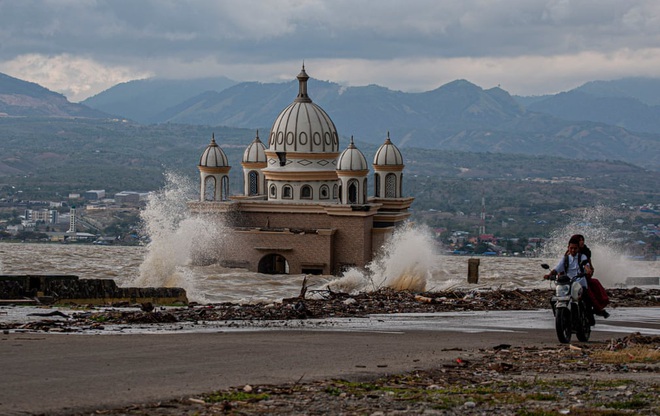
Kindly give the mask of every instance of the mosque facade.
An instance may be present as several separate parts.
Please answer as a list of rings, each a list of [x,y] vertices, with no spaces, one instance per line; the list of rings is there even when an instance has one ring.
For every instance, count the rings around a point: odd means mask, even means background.
[[[298,75],[299,89],[297,97],[276,118],[269,134],[266,146],[257,135],[245,150],[241,164],[243,171],[243,195],[229,195],[229,172],[231,168],[226,155],[213,138],[201,156],[198,166],[200,174],[200,199],[188,205],[194,213],[212,218],[222,216],[226,229],[226,236],[218,249],[220,262],[223,266],[244,268],[256,272],[274,274],[337,274],[349,267],[363,267],[370,262],[394,230],[408,218],[413,198],[401,196],[404,164],[401,152],[387,137],[373,157],[373,197],[368,197],[369,166],[364,155],[355,145],[352,138],[348,146],[340,153],[339,138],[335,125],[326,112],[312,101],[307,92],[308,76],[304,67]]]

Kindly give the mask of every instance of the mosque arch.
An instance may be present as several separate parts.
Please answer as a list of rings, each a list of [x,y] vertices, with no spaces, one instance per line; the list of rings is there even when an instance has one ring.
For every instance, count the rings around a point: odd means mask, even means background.
[[[329,199],[329,187],[325,184],[321,186],[319,192],[319,198],[322,199]]]
[[[282,188],[282,199],[292,199],[293,197],[293,189],[291,185],[284,185]]]
[[[277,253],[271,253],[262,257],[259,262],[258,267],[258,272],[264,274],[289,274],[289,266],[288,262],[285,257]]]
[[[221,200],[227,200],[229,196],[229,177],[227,176],[222,176],[221,181]]]
[[[258,195],[259,193],[259,173],[253,170],[248,173],[249,188],[248,191],[249,191],[248,195]]]
[[[378,198],[381,196],[380,193],[381,178],[379,173],[375,172],[377,173],[374,173],[374,183],[375,185],[374,192],[375,190],[374,195],[377,199]]]
[[[386,175],[385,180],[385,197],[388,198],[393,198],[397,197],[397,179],[395,174],[394,173],[390,173]]]
[[[207,176],[204,180],[204,200],[207,201],[213,201],[215,200],[216,190],[216,181],[215,177],[211,176]]]
[[[301,187],[300,194],[300,198],[303,199],[312,199],[313,197],[312,187],[308,185],[304,185]]]
[[[347,195],[347,203],[350,204],[356,204],[358,203],[359,187],[358,181],[354,179],[352,179],[348,182]]]

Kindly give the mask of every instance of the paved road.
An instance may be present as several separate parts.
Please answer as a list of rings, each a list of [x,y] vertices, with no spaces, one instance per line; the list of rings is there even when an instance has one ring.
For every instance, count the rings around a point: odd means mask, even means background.
[[[59,413],[119,406],[140,402],[161,400],[234,386],[314,380],[336,377],[349,378],[432,367],[459,357],[469,358],[471,351],[504,343],[515,345],[557,345],[549,311],[505,312],[391,316],[306,323],[307,327],[240,330],[211,326],[204,332],[188,332],[98,335],[74,335],[31,333],[12,333],[0,335],[0,414]],[[655,308],[636,308],[617,312],[604,326],[601,322],[592,334],[593,341],[604,341],[637,331],[650,334],[660,334],[660,313]]]

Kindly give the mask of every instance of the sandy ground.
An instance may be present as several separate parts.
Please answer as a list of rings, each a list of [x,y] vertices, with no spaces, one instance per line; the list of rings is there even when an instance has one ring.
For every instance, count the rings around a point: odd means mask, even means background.
[[[325,300],[292,299],[276,305],[195,305],[185,308],[164,309],[143,305],[125,308],[2,308],[0,316],[0,414],[140,414],[144,415],[229,414],[547,414],[660,414],[660,317],[657,292],[618,292],[608,320],[599,319],[589,343],[558,344],[545,292],[497,292],[412,295],[388,292],[354,297],[336,294]],[[608,352],[616,355],[614,361],[603,356]],[[513,304],[526,306],[517,310],[509,310]]]

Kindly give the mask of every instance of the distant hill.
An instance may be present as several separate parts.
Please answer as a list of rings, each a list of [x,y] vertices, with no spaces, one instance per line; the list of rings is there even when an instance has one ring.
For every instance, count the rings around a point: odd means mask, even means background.
[[[645,104],[652,106],[660,105],[660,78],[634,77],[608,81],[589,81],[575,90],[599,97],[615,97],[634,98]]]
[[[309,79],[309,91],[311,98],[331,116],[341,136],[350,137],[372,143],[382,143],[388,131],[398,146],[477,152],[490,152],[561,156],[572,158],[621,160],[655,169],[660,168],[660,139],[652,134],[631,132],[619,126],[610,125],[604,121],[596,122],[565,118],[539,111],[529,111],[505,91],[499,88],[485,90],[465,80],[457,80],[432,91],[421,93],[405,93],[374,85],[362,87],[344,87],[331,82]],[[297,92],[297,81],[277,84],[241,83],[220,92],[205,92],[159,114],[155,120],[161,122],[207,125],[217,125],[268,130],[281,110],[291,103]]]
[[[51,91],[35,83],[25,81],[0,73],[0,116],[16,116],[21,117],[38,116],[61,117],[108,118],[109,115],[81,104],[70,103],[63,95]]]
[[[186,80],[152,79],[135,80],[116,85],[98,94],[83,101],[82,103],[93,108],[146,124],[158,122],[156,115],[191,98],[207,91],[221,91],[237,83],[226,77],[207,78]]]
[[[381,144],[389,131],[397,146],[472,152],[493,152],[600,160],[619,160],[660,171],[660,133],[658,107],[642,102],[632,93],[624,97],[615,96],[623,87],[614,88],[612,84],[592,84],[583,88],[589,91],[600,91],[597,97],[594,92],[575,91],[527,100],[527,108],[501,88],[484,89],[465,80],[453,81],[432,91],[420,93],[405,93],[374,85],[359,87],[345,87],[335,83],[309,79],[310,97],[329,113],[343,138],[354,136],[356,140],[372,144]],[[147,124],[171,123],[204,126],[222,126],[263,130],[260,136],[264,139],[278,113],[292,102],[297,93],[297,81],[282,83],[248,82],[237,84],[225,77],[191,81],[159,80],[142,80],[121,84],[85,101],[117,116]],[[93,117],[108,118],[107,114],[82,105],[69,103],[63,96],[36,85],[5,76],[1,84],[2,112],[10,115],[31,116]],[[186,94],[190,95],[197,91],[204,91],[185,100],[177,101]],[[633,92],[641,93],[639,85],[634,83]]]
[[[660,79],[644,78],[627,78],[614,81],[596,81],[590,82],[570,91],[542,97],[517,97],[518,102],[529,110],[552,115],[566,120],[599,122],[622,127],[631,131],[653,133],[660,133]]]
[[[455,81],[430,92],[409,94],[374,85],[362,87],[344,87],[335,83],[309,79],[309,89],[311,98],[331,115],[341,134],[359,136],[365,140],[377,142],[382,140],[387,131],[401,130],[407,134],[409,130],[430,130],[437,129],[450,131],[488,127],[504,123],[523,114],[524,110],[507,92],[497,88],[485,91],[466,80]],[[205,92],[159,114],[157,121],[191,124],[224,125],[247,128],[271,125],[281,110],[291,103],[297,94],[298,84],[296,80],[288,83],[268,84],[253,82],[239,84],[220,92]]]

